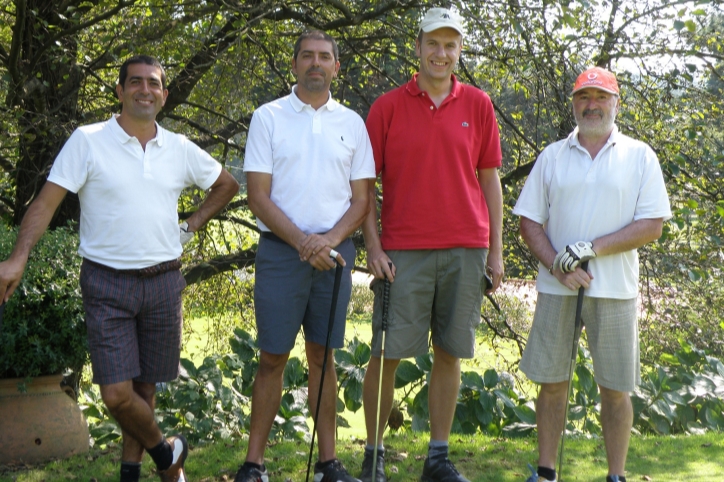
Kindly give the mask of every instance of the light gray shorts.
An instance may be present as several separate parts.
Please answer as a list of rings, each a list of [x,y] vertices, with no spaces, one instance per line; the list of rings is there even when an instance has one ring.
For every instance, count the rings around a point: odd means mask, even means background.
[[[391,359],[399,359],[428,354],[430,341],[456,358],[470,358],[474,357],[475,329],[481,320],[481,303],[485,285],[484,276],[488,250],[481,248],[452,248],[435,250],[399,250],[386,252],[396,267],[396,277],[390,288],[388,325],[385,344],[385,356]],[[374,295],[372,354],[380,357],[381,339],[383,280],[375,279],[371,285]]]
[[[609,299],[584,297],[582,318],[594,366],[594,378],[599,385],[609,389],[624,392],[632,392],[640,382],[639,339],[637,318],[636,299]],[[577,297],[539,293],[532,327],[519,368],[533,381],[540,383],[556,383],[568,380],[569,375]]]

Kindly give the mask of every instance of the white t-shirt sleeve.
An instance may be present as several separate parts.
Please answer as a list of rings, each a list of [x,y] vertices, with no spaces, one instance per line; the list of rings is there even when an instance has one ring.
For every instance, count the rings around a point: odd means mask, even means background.
[[[188,139],[185,139],[186,164],[187,176],[187,184],[197,186],[203,190],[206,190],[214,184],[220,175],[222,168],[221,164],[205,151]]]
[[[641,181],[638,198],[634,215],[634,220],[645,219],[655,219],[662,218],[666,221],[672,217],[669,201],[661,168],[656,155],[648,145],[644,160],[644,169]]]
[[[54,162],[48,177],[48,181],[58,185],[71,192],[77,193],[85,183],[88,177],[89,168],[88,164],[90,157],[90,149],[86,136],[77,128],[67,141],[56,158]]]
[[[272,174],[273,170],[273,162],[272,139],[270,128],[271,123],[266,123],[261,109],[257,109],[253,114],[248,133],[245,151],[244,165],[243,172],[259,172]]]
[[[546,149],[539,156],[534,165],[526,181],[513,210],[514,215],[522,216],[542,225],[549,219],[549,194],[550,180],[547,172],[550,166],[550,162],[546,162]]]
[[[373,179],[376,177],[374,160],[372,148],[369,136],[364,123],[361,118],[357,118],[357,145],[352,159],[350,177],[351,181],[363,179]]]

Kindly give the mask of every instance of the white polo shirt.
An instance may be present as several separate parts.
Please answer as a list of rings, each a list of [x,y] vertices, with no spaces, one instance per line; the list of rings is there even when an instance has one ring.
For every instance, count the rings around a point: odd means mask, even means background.
[[[177,209],[179,195],[183,189],[194,184],[206,190],[219,178],[222,166],[208,154],[184,136],[165,130],[157,124],[157,136],[147,143],[145,152],[137,139],[126,134],[113,116],[109,121],[84,126],[75,130],[58,155],[47,180],[79,195],[81,209],[79,254],[88,259],[118,269],[139,269],[177,258],[183,253],[179,238]]]
[[[649,146],[622,134],[614,126],[614,131],[595,159],[579,144],[577,127],[567,139],[549,145],[539,156],[524,186],[513,212],[542,225],[556,252],[577,241],[588,241],[617,231],[639,219],[671,218],[671,211],[663,177],[657,157]],[[594,277],[586,296],[619,299],[629,299],[637,297],[639,264],[636,249],[619,254],[599,257],[590,261],[589,268]],[[540,264],[537,285],[538,292],[576,296],[575,292],[560,284],[548,271],[548,267]]]
[[[340,220],[350,206],[352,194],[350,181],[375,178],[375,169],[371,145],[364,123],[358,114],[340,104],[330,97],[326,104],[316,110],[303,102],[295,95],[296,85],[291,94],[263,105],[254,112],[248,134],[245,154],[244,171],[272,174],[271,199],[294,224],[306,234],[328,232]],[[271,231],[261,220],[257,219],[257,224],[262,231]]]

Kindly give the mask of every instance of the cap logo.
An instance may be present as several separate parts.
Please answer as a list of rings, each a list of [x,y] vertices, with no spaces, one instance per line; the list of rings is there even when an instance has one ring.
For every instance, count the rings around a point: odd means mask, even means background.
[[[598,76],[598,74],[596,73],[589,73],[587,76],[587,77],[589,80],[593,80],[597,78]]]
[[[442,16],[442,18],[446,19],[450,19],[450,15],[446,13],[443,13]]]

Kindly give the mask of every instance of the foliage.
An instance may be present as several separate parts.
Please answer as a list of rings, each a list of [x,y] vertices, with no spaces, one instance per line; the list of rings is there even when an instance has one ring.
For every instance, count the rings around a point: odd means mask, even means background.
[[[5,307],[0,334],[0,378],[29,377],[61,373],[69,369],[80,372],[88,357],[85,323],[79,284],[81,258],[77,254],[78,238],[71,227],[55,229],[43,236],[31,254],[22,281]],[[17,229],[0,224],[0,259],[6,259],[13,248],[17,234]]]
[[[632,398],[635,410],[635,428],[642,433],[664,434],[685,433],[699,434],[709,430],[724,431],[724,364],[717,358],[709,356],[705,352],[682,340],[680,340],[681,348],[672,355],[662,355],[662,364],[654,367],[644,378],[641,385],[637,388]]]

